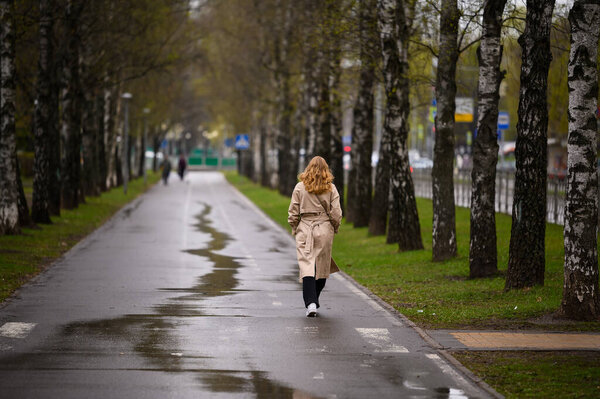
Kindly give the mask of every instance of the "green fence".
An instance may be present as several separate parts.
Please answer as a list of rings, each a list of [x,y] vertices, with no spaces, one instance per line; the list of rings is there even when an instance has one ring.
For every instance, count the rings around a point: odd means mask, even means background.
[[[188,162],[189,166],[199,166],[215,168],[219,167],[219,155],[217,151],[213,149],[207,149],[205,155],[205,150],[200,148],[196,148],[191,151],[188,158]],[[225,157],[221,159],[220,166],[226,168],[236,168],[236,158],[232,157]]]

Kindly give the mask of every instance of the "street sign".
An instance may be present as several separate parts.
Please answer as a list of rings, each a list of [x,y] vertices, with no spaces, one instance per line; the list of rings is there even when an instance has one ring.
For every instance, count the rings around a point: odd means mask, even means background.
[[[342,136],[342,142],[343,146],[347,146],[351,145],[352,136],[350,135],[344,135],[346,136]]]
[[[233,147],[235,143],[235,140],[232,138],[226,138],[224,141],[224,146],[228,148]]]
[[[249,136],[246,134],[238,134],[240,135],[236,135],[235,144],[235,148],[238,150],[243,150],[248,149],[250,145],[249,140]]]
[[[163,149],[167,148],[168,144],[168,143],[167,139],[163,139],[161,143],[161,148]]]
[[[457,97],[455,100],[456,105],[455,112],[455,122],[473,122],[473,113],[474,108],[473,103],[473,98],[467,97]]]
[[[501,111],[498,115],[498,129],[501,130],[505,130],[509,129],[510,121],[509,113]]]

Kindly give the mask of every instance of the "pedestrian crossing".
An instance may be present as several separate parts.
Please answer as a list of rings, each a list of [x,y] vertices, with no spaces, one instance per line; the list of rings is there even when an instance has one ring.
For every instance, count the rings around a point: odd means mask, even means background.
[[[401,345],[394,343],[390,332],[387,328],[355,328],[356,332],[373,348],[373,353],[409,353],[408,349]],[[36,323],[18,322],[8,322],[0,327],[0,337],[12,339],[25,339],[37,325]],[[314,336],[318,334],[319,330],[318,326],[313,326],[309,327],[291,327],[287,328],[288,333],[297,334],[305,334]],[[0,350],[9,350],[11,346],[4,344],[0,346]]]

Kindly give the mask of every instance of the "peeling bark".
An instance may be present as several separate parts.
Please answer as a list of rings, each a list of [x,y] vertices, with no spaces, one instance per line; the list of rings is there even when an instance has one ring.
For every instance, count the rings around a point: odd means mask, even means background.
[[[15,106],[15,47],[14,0],[0,0],[0,234],[16,234],[20,233],[19,220],[18,200],[19,192],[18,188],[19,180],[16,159]]]
[[[442,261],[456,256],[457,251],[455,217],[455,209],[453,175],[453,167],[455,140],[454,135],[455,120],[456,74],[456,66],[459,55],[457,45],[459,14],[456,0],[442,0],[442,9],[440,19],[440,45],[436,83],[437,114],[435,120],[435,129],[434,162],[432,171],[433,217],[432,251],[434,261]]]
[[[526,24],[524,32],[518,39],[522,49],[521,83],[519,100],[516,147],[515,153],[516,163],[515,184],[512,215],[512,223],[508,266],[505,289],[522,288],[544,283],[547,171],[547,129],[548,121],[547,98],[547,82],[549,65],[552,57],[550,49],[550,32],[554,0],[527,0]]]
[[[474,141],[473,152],[472,186],[470,228],[470,248],[469,255],[470,277],[474,278],[491,276],[497,273],[497,254],[495,208],[495,188],[496,168],[498,157],[497,128],[499,93],[499,87],[504,75],[500,68],[502,57],[502,47],[500,42],[502,23],[502,15],[507,0],[485,0],[482,37],[478,51],[479,70],[477,135]]]
[[[570,318],[581,320],[598,320],[600,316],[600,308],[598,260],[597,246],[598,206],[597,139],[597,123],[595,113],[597,109],[598,83],[597,61],[600,25],[600,1],[576,0],[569,14],[570,28],[570,55],[568,69],[569,105],[568,115],[569,123],[566,202],[565,211],[564,238],[565,253],[563,298],[561,306],[561,313]]]

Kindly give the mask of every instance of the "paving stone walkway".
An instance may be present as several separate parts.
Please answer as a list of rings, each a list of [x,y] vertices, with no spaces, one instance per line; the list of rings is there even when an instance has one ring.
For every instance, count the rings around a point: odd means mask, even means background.
[[[431,330],[427,333],[447,349],[466,350],[589,350],[600,351],[600,333],[570,333],[529,331],[525,332],[519,331],[477,331],[455,330]]]

